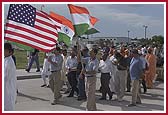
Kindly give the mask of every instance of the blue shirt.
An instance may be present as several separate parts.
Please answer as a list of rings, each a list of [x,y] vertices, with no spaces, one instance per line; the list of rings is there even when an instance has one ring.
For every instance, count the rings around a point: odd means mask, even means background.
[[[85,69],[87,70],[85,71],[94,71],[98,72],[99,62],[97,58],[96,57],[93,61],[90,57],[87,57],[82,59],[83,61],[86,65]],[[93,76],[90,74],[84,74],[87,76]]]
[[[142,75],[143,69],[143,65],[142,61],[139,57],[135,58],[133,57],[130,64],[130,76],[131,80],[139,80],[141,75]]]
[[[56,65],[52,64],[50,64],[51,68],[51,71],[58,71],[62,70],[63,58],[60,54],[59,55],[55,55],[51,56],[51,60],[52,62],[56,62],[57,64]]]

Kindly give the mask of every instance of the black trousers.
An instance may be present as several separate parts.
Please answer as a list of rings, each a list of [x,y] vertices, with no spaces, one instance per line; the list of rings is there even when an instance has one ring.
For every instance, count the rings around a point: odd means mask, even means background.
[[[108,73],[101,73],[101,79],[100,77],[101,82],[102,92],[102,98],[106,98],[106,94],[109,94],[107,95],[112,96],[112,93],[109,87],[110,78],[111,78],[110,74]]]
[[[148,92],[147,91],[146,82],[143,78],[140,83],[142,83],[143,89],[144,89],[144,93]]]
[[[73,72],[69,72],[67,76],[68,80],[68,81],[70,84],[72,89],[71,90],[70,95],[73,96],[74,95],[74,91],[76,91],[78,95],[77,81],[76,72],[77,71],[71,71]]]
[[[127,81],[126,86],[127,84],[127,91],[129,91],[130,93],[131,89],[131,83],[130,72],[128,70],[127,77]]]

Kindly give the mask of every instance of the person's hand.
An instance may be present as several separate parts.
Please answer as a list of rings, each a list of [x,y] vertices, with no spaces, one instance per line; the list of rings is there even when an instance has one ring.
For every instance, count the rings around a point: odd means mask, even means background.
[[[51,62],[51,56],[48,57],[48,62]]]
[[[86,72],[86,70],[84,69],[82,69],[81,74],[85,74]]]
[[[82,74],[80,74],[79,77],[79,79],[84,79],[84,75]]]

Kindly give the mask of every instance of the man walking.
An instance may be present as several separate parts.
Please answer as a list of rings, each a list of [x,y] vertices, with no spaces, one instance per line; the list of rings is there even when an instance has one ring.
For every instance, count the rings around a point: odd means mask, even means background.
[[[60,97],[61,97],[60,90],[61,76],[61,72],[63,60],[63,58],[60,53],[61,51],[62,50],[58,47],[56,47],[55,51],[54,49],[54,54],[56,55],[50,56],[49,55],[48,61],[50,62],[51,66],[51,75],[49,77],[49,85],[51,89],[54,94],[54,101],[50,104],[55,105],[57,104]]]
[[[87,78],[86,87],[87,97],[87,101],[86,110],[91,111],[96,111],[96,98],[95,100],[96,96],[95,98],[96,84],[96,74],[98,71],[99,62],[97,58],[96,59],[97,49],[91,49],[89,53],[90,55],[90,57],[84,58],[82,60],[86,65],[86,67],[82,70],[81,74],[85,74],[86,78]],[[79,55],[79,52],[78,53]]]
[[[37,69],[36,72],[40,72],[39,58],[38,54],[39,52],[39,50],[38,49],[34,49],[34,52],[31,52],[30,57],[31,55],[30,59],[30,63],[29,61],[28,68],[27,67],[26,71],[29,72],[34,62],[35,61]]]
[[[99,69],[101,72],[101,78],[100,78],[102,89],[102,98],[101,96],[100,100],[106,100],[106,94],[110,95],[109,96],[109,100],[111,100],[113,95],[109,87],[109,83],[111,78],[110,74],[112,71],[112,62],[109,60],[108,55],[109,54],[104,54],[102,57],[102,61],[101,59],[99,65]]]
[[[74,50],[73,48],[70,55],[67,59],[66,64],[65,64],[68,71],[67,75],[68,79],[69,82],[71,86],[71,90],[69,95],[67,96],[69,97],[73,97],[74,95],[75,90],[78,96],[77,80],[76,74],[77,68],[77,63],[78,65],[76,54],[75,48]]]
[[[138,51],[139,50],[133,49],[132,54],[133,57],[130,63],[130,75],[132,83],[132,100],[130,104],[129,103],[128,107],[136,106],[137,103],[139,103],[140,105],[141,101],[141,100],[139,92],[139,85],[140,87],[139,82],[140,78],[143,73],[143,64],[139,56]]]

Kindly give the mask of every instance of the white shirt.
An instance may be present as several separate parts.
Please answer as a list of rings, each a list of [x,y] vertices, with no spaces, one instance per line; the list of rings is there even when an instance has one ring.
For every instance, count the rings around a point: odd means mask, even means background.
[[[15,92],[17,92],[17,88],[16,84],[17,80],[16,75],[16,68],[13,60],[11,56],[7,57],[5,57],[4,62],[4,110],[7,111],[12,111],[14,110],[17,93]]]
[[[67,64],[65,64],[67,69],[76,69],[77,67],[78,62],[77,59],[76,55],[73,59],[71,56],[68,56],[66,63]]]
[[[67,73],[66,65],[67,57],[67,56],[62,55],[63,59],[62,72],[62,76],[64,76],[64,78]]]
[[[101,59],[99,65],[99,69],[101,72],[102,73],[110,73],[112,70],[112,63],[108,58],[104,61],[102,60]]]
[[[113,64],[114,63],[118,62],[117,61],[117,60],[114,56],[114,55],[110,57],[110,61],[112,62],[112,74],[116,74],[115,73],[117,70],[117,66]]]

